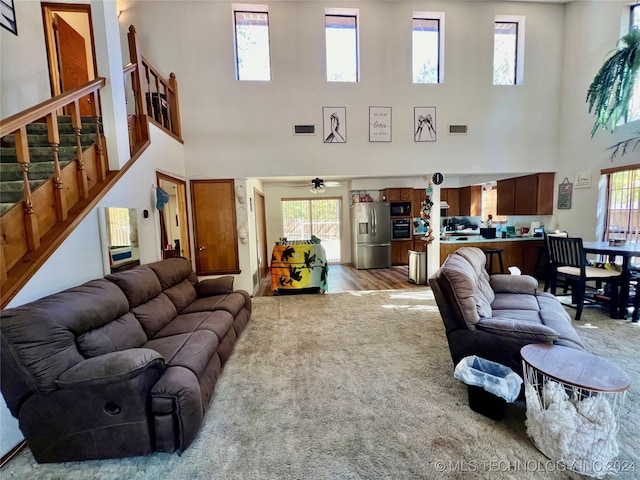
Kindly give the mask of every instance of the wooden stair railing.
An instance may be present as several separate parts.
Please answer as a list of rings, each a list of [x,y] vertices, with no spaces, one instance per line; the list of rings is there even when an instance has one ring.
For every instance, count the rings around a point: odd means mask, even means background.
[[[133,140],[131,144],[137,143],[137,139],[148,139],[148,127],[145,119],[150,119],[159,127],[164,130],[182,143],[182,136],[180,118],[178,90],[178,82],[173,72],[167,81],[140,53],[135,28],[132,24],[129,28],[128,37],[130,63],[124,67],[123,72],[124,76],[130,75],[131,82],[130,87],[133,92],[135,110],[135,114],[130,122],[130,136]]]
[[[20,273],[25,270],[25,256],[41,250],[43,240],[55,226],[68,220],[70,209],[90,196],[90,189],[107,178],[107,160],[102,147],[103,142],[99,101],[99,91],[105,84],[105,78],[98,78],[84,85],[0,121],[0,138],[12,137],[15,145],[15,159],[22,172],[22,200],[6,210],[0,218],[0,282],[2,301],[0,306],[4,307],[26,281]],[[49,146],[53,165],[49,178],[37,182],[28,177],[32,166],[29,135],[30,130],[39,133],[46,132],[45,139]],[[65,119],[64,127],[67,132],[70,127],[75,137],[75,158],[62,168],[59,154],[61,118]],[[93,96],[94,117],[80,116],[79,101],[87,95]],[[90,147],[82,144],[82,139],[87,137],[82,132],[83,126],[95,131]],[[8,155],[2,159],[4,164],[11,164],[13,155]],[[58,112],[63,110],[68,113],[68,117],[59,117]],[[89,117],[93,125],[87,123]],[[33,191],[32,184],[38,187]],[[41,151],[44,147],[35,147]]]

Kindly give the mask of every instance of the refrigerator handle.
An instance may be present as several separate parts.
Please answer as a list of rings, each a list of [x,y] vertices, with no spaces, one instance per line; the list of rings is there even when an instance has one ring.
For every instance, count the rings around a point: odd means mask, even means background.
[[[376,234],[377,220],[376,212],[375,208],[372,208],[372,230],[374,234]]]

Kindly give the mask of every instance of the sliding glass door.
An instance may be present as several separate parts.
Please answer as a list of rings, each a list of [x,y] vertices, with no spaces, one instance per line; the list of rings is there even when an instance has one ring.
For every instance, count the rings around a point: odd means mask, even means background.
[[[309,240],[313,235],[321,239],[321,243],[326,251],[327,261],[331,263],[341,263],[341,257],[340,235],[341,229],[340,213],[341,209],[341,198],[306,198],[302,199],[281,199],[283,226],[283,236],[290,240]]]

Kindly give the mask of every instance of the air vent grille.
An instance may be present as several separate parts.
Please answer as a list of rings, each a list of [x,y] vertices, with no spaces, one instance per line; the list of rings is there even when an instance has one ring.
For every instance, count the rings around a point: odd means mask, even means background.
[[[315,133],[315,125],[294,125],[294,135],[314,135]]]
[[[467,134],[468,132],[468,126],[466,125],[449,125],[449,134]]]

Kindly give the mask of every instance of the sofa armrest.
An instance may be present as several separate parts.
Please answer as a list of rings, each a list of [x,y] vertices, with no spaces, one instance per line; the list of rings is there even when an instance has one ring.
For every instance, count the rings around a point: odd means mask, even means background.
[[[511,293],[534,294],[537,292],[538,282],[535,278],[529,275],[518,275],[496,274],[490,276],[490,284],[495,293]]]
[[[222,277],[205,279],[199,282],[196,286],[197,297],[205,297],[233,293],[234,276],[224,276]]]
[[[481,318],[476,325],[478,329],[498,335],[526,340],[533,342],[551,343],[559,338],[559,334],[551,328],[544,325],[528,321],[502,318],[501,319],[493,318]]]
[[[160,354],[150,349],[140,348],[135,348],[110,353],[90,358],[75,365],[63,373],[55,382],[58,387],[62,389],[69,388],[90,387],[126,381],[151,371],[153,376],[159,377],[166,367],[164,360]]]

